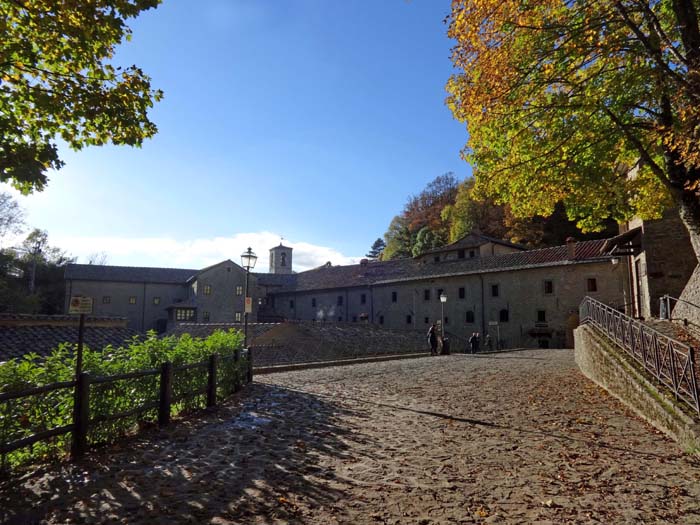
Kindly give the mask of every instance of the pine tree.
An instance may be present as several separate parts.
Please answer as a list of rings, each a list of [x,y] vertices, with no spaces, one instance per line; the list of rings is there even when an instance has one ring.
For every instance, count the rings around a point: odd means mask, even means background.
[[[366,255],[367,258],[372,259],[379,259],[382,253],[386,247],[386,244],[384,240],[380,238],[377,238],[372,245],[370,251]]]

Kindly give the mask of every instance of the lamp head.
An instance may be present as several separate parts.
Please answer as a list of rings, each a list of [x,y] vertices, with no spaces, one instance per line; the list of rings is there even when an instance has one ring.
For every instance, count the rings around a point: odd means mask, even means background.
[[[257,259],[257,257],[250,247],[241,255],[242,266],[247,270],[254,269]]]

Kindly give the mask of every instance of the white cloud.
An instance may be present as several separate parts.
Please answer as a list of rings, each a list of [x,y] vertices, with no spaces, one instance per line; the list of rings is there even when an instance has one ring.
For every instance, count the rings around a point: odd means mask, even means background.
[[[280,243],[280,235],[270,232],[257,232],[255,233],[241,233],[228,237],[203,238],[190,240],[180,240],[164,237],[149,237],[137,238],[113,237],[49,236],[50,244],[59,247],[71,255],[78,258],[78,262],[85,263],[91,254],[102,252],[107,254],[107,264],[118,265],[186,268],[199,269],[229,258],[240,265],[240,255],[250,246],[259,257],[254,271],[267,272],[269,265],[269,249]],[[358,263],[360,257],[347,256],[331,248],[303,242],[293,242],[284,240],[284,244],[293,248],[293,267],[295,271],[304,271],[321,265],[329,261],[334,265]]]

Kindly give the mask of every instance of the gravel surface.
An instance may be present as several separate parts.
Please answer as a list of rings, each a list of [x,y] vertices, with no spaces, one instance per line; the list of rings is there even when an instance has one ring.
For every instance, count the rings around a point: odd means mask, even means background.
[[[578,372],[570,350],[530,350],[486,356],[457,355],[281,373],[258,377],[245,394],[208,415],[179,422],[166,431],[150,433],[95,454],[79,464],[54,464],[0,486],[0,518],[9,523],[159,523],[268,524],[287,523],[336,524],[388,523],[399,524],[478,523],[700,523],[700,460],[681,453],[676,444],[650,427]]]

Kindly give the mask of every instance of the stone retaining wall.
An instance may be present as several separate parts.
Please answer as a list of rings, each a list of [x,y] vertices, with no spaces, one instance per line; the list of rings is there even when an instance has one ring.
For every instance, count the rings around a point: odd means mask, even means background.
[[[582,373],[591,380],[602,387],[655,427],[675,440],[688,452],[700,454],[700,424],[692,417],[672,398],[658,388],[633,365],[617,346],[608,341],[591,326],[583,325],[575,329],[575,360]]]
[[[422,354],[429,350],[425,335],[421,330],[398,330],[386,329],[372,325],[356,323],[282,323],[273,327],[253,340],[253,362],[255,367],[285,365],[299,363],[331,361],[366,358],[388,355]]]

